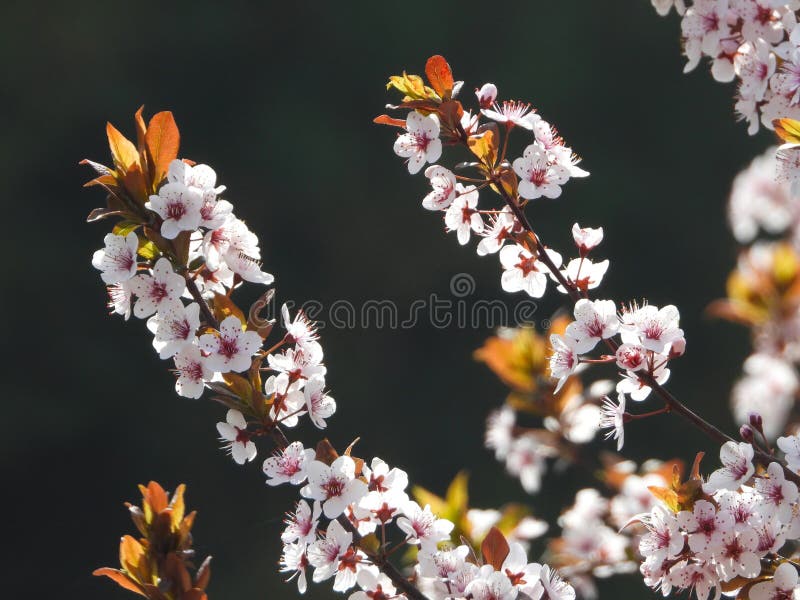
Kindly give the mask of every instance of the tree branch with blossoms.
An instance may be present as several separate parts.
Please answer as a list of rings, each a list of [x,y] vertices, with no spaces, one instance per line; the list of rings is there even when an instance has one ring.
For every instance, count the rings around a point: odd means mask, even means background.
[[[593,264],[587,256],[602,239],[602,229],[572,228],[579,256],[562,269],[562,255],[546,247],[525,216],[524,207],[531,199],[560,197],[561,187],[572,177],[588,174],[576,167],[578,160],[551,126],[527,104],[516,101],[497,102],[497,87],[489,83],[476,90],[480,113],[472,115],[455,98],[460,88],[443,57],[435,56],[426,63],[427,86],[421,77],[405,74],[390,79],[388,86],[403,93],[402,103],[388,108],[409,110],[406,120],[381,115],[375,122],[405,128],[395,143],[395,153],[407,159],[409,173],[418,173],[427,162],[438,163],[444,146],[461,146],[471,157],[451,170],[435,163],[424,171],[433,189],[422,202],[426,209],[443,211],[447,231],[457,231],[459,242],[466,245],[472,231],[485,238],[478,244],[478,255],[499,252],[504,271],[500,284],[508,292],[524,291],[536,299],[544,294],[549,277],[572,302],[575,321],[550,336],[551,354],[548,371],[557,382],[554,394],[583,366],[613,362],[624,372],[616,386],[619,402],[604,400],[602,425],[611,428],[621,450],[625,423],[674,411],[721,446],[722,467],[704,483],[699,473],[699,457],[689,481],[682,483],[677,471],[669,486],[654,494],[668,504],[632,520],[642,522],[650,532],[639,543],[645,582],[668,593],[672,586],[694,589],[700,599],[706,597],[712,588],[747,595],[750,590],[773,591],[781,584],[773,566],[790,560],[778,553],[793,526],[799,477],[792,465],[792,453],[787,451],[788,464],[776,457],[763,431],[763,422],[756,415],[740,432],[741,444],[689,409],[662,386],[670,375],[668,363],[686,351],[677,308],[622,305],[619,317],[615,301],[590,301],[588,291],[599,286],[609,261]],[[707,544],[700,554],[690,541],[700,525],[685,514],[706,502],[716,510],[726,490],[745,495],[752,480],[758,507],[772,518],[769,524],[750,522],[748,532],[721,530],[712,551]],[[634,401],[644,401],[653,389],[664,403],[662,408],[639,414],[626,413],[626,394]],[[520,158],[507,160],[510,134],[515,130],[531,136]],[[503,206],[497,211],[478,208],[478,191],[489,188],[500,196]],[[497,426],[489,444],[499,448],[514,435],[506,417],[506,424]],[[613,354],[586,359],[584,355],[602,341]],[[795,135],[792,122],[785,119],[777,130]],[[455,174],[465,169],[477,171],[477,177]],[[493,221],[484,222],[482,214],[497,214]],[[755,471],[753,460],[767,471]],[[760,559],[770,558],[763,570]],[[783,441],[787,449],[795,442]],[[490,120],[481,124],[480,115]]]

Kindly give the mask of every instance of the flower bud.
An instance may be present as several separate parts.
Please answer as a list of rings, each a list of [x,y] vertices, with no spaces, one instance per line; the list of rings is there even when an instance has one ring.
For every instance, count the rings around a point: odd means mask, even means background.
[[[740,427],[739,433],[742,440],[749,443],[753,442],[755,437],[753,429],[749,425],[745,424]]]
[[[485,83],[480,89],[476,89],[476,94],[480,107],[483,109],[491,108],[496,99],[498,91],[496,86],[491,83]]]
[[[572,228],[573,239],[582,257],[585,257],[589,252],[600,244],[603,238],[603,228],[581,228],[579,224],[575,223]]]
[[[748,416],[750,426],[757,431],[761,431],[763,426],[763,421],[762,417],[759,413],[751,412]]]

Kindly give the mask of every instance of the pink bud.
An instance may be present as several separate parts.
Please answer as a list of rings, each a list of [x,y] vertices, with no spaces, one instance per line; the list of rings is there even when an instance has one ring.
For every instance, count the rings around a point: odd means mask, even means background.
[[[483,109],[491,108],[496,99],[498,90],[494,84],[490,83],[485,83],[480,89],[476,89],[476,94],[480,107]]]
[[[572,232],[575,243],[580,252],[581,256],[586,256],[589,252],[600,244],[603,238],[603,228],[581,228],[577,222],[572,226]]]
[[[671,343],[669,355],[670,358],[676,358],[681,356],[685,353],[686,347],[686,341],[684,337],[675,340]]]

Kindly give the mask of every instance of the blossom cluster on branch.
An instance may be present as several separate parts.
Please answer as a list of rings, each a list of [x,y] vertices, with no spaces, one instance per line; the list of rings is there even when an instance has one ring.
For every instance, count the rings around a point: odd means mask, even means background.
[[[711,63],[711,75],[719,82],[736,82],[735,108],[738,118],[747,122],[749,134],[755,134],[762,125],[768,129],[773,129],[773,120],[785,117],[800,118],[800,34],[796,12],[800,7],[800,2],[775,0],[695,0],[689,3],[682,0],[650,0],[660,15],[667,15],[673,6],[681,17],[681,33],[683,52],[687,59],[684,72],[692,71],[704,57]]]

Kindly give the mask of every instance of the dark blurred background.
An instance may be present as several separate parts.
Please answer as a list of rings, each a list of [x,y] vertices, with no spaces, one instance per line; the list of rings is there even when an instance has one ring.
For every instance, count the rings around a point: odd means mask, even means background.
[[[731,429],[727,400],[730,384],[748,350],[747,332],[703,317],[704,305],[721,295],[736,253],[723,213],[733,175],[771,142],[768,134],[751,140],[732,115],[732,88],[714,83],[704,68],[684,77],[677,18],[660,19],[647,1],[490,3],[469,2],[295,2],[152,2],[2,3],[3,127],[0,155],[7,221],[3,234],[5,339],[2,462],[5,547],[3,597],[108,599],[130,597],[107,580],[90,577],[94,567],[117,564],[118,536],[133,531],[121,502],[138,499],[136,484],[154,478],[170,489],[186,481],[189,504],[200,512],[196,528],[197,552],[214,555],[211,598],[295,598],[297,590],[276,573],[281,513],[290,508],[295,490],[266,488],[258,461],[239,469],[218,448],[214,425],[225,413],[218,405],[175,397],[172,377],[153,351],[142,321],[106,317],[105,291],[90,261],[109,224],[84,224],[85,214],[104,200],[99,189],[81,189],[91,173],[77,164],[84,156],[109,163],[103,128],[107,119],[131,135],[135,109],[173,110],[183,135],[181,155],[212,164],[238,213],[260,235],[266,270],[275,274],[281,300],[391,299],[404,306],[433,292],[447,296],[452,275],[469,272],[478,282],[473,298],[522,300],[501,292],[497,257],[481,258],[444,233],[440,219],[419,206],[428,185],[423,177],[410,178],[391,148],[395,131],[370,123],[391,98],[383,88],[389,74],[422,71],[428,55],[441,52],[448,58],[469,102],[472,89],[486,81],[497,82],[502,97],[530,99],[582,157],[592,177],[569,184],[561,200],[535,202],[528,214],[547,242],[566,251],[572,222],[606,228],[601,255],[613,258],[603,295],[678,304],[689,343],[687,356],[674,367],[670,388],[688,404]],[[326,433],[341,447],[360,434],[359,452],[406,468],[414,481],[440,493],[458,469],[469,469],[474,506],[491,507],[511,500],[529,501],[538,515],[554,516],[582,481],[548,476],[544,493],[530,499],[481,446],[485,415],[504,398],[504,387],[470,355],[492,331],[421,324],[411,330],[327,329],[323,332],[329,383],[340,408]],[[665,418],[627,428],[626,453],[633,458],[682,456],[715,449],[677,419]],[[600,589],[624,597],[652,597],[636,577],[622,587]],[[549,292],[537,314],[544,318],[558,308],[559,296]],[[328,597],[330,585],[311,587],[311,598]],[[316,429],[298,432],[307,444],[319,438]]]

